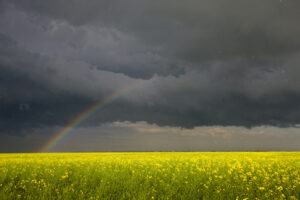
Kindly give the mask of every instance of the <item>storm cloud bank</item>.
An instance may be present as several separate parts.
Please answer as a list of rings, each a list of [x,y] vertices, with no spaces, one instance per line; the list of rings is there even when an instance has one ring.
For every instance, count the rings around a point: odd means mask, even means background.
[[[139,87],[121,96],[113,103],[95,114],[82,125],[93,126],[114,121],[145,121],[152,124],[190,128],[201,126],[242,126],[249,127],[265,125],[282,126],[293,126],[300,123],[300,25],[300,2],[296,0],[256,0],[248,1],[228,0],[175,1],[167,0],[158,1],[136,0],[123,1],[119,0],[88,1],[72,0],[68,1],[58,0],[47,1],[31,0],[1,0],[0,6],[0,108],[1,132],[18,134],[27,129],[45,126],[62,126],[91,105],[120,89],[137,81],[141,82]]]

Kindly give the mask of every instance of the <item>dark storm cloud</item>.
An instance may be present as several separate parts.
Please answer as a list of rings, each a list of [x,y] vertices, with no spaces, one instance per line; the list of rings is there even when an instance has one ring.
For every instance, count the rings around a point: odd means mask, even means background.
[[[168,0],[156,1],[137,0],[125,1],[89,1],[73,0],[67,1],[57,0],[49,1],[27,0],[23,1],[9,0],[0,2],[0,54],[1,132],[19,132],[24,128],[43,126],[62,125],[99,100],[137,81],[142,81],[141,85],[91,117],[84,125],[97,125],[105,122],[120,121],[146,121],[154,124],[188,127],[207,125],[240,125],[248,127],[262,125],[290,126],[300,123],[300,87],[299,74],[300,52],[299,1],[295,0],[213,1],[172,1]]]
[[[67,92],[54,91],[42,82],[38,72],[35,68],[47,64],[47,59],[42,58],[38,55],[27,52],[18,47],[17,43],[8,37],[0,34],[0,45],[1,49],[0,62],[0,68],[1,72],[0,77],[0,132],[7,133],[21,134],[29,129],[40,126],[49,125],[65,124],[73,114],[81,112],[81,110],[90,105],[91,101],[75,94],[71,94]],[[53,72],[45,70],[43,76],[47,76],[50,78]]]
[[[73,130],[69,136],[55,145],[50,151],[53,152],[91,152],[104,151],[104,152],[117,151],[209,151],[297,151],[300,146],[299,142],[300,137],[298,128],[279,128],[266,126],[249,129],[237,126],[232,127],[214,126],[209,126],[195,127],[192,129],[188,129],[177,127],[152,125],[145,122],[132,123],[127,121],[121,122],[106,123],[99,126],[87,127],[80,127]],[[58,126],[51,127],[38,128],[33,130],[23,138],[6,134],[1,136],[0,145],[0,152],[35,152],[41,148],[51,138],[51,134],[59,131],[62,128]]]
[[[167,54],[173,54],[189,61],[199,61],[227,59],[238,57],[247,57],[256,56],[260,57],[269,56],[279,56],[299,51],[300,42],[299,37],[300,29],[298,25],[300,2],[295,0],[285,0],[281,1],[265,0],[243,1],[231,0],[226,2],[218,0],[206,0],[196,1],[192,0],[184,1],[172,1],[168,0],[158,1],[148,1],[144,0],[140,1],[133,0],[124,2],[116,0],[110,1],[96,1],[94,0],[86,2],[75,0],[66,2],[59,0],[45,2],[41,2],[37,0],[15,2],[15,6],[43,16],[56,19],[65,20],[76,26],[80,26],[88,24],[97,26],[114,27],[122,31],[130,33],[140,38],[149,45],[156,45],[164,47]]]
[[[89,100],[65,93],[54,93],[50,90],[40,85],[32,80],[17,73],[12,70],[7,70],[0,67],[1,71],[0,79],[1,83],[0,90],[1,95],[0,102],[0,133],[8,133],[20,135],[32,129],[32,128],[41,127],[45,125],[51,125],[66,124],[74,113],[78,113],[86,107],[90,105],[90,100]]]

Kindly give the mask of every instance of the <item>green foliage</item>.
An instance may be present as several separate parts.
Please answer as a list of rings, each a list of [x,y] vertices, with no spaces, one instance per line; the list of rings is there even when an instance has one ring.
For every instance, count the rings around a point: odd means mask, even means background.
[[[52,153],[30,154],[0,154],[0,199],[4,200],[9,199],[114,199],[118,200],[125,199],[205,199],[209,200],[214,199],[250,199],[288,199],[293,200],[300,199],[300,176],[299,172],[300,160],[300,152],[246,153],[242,152],[226,153],[202,153],[197,153]]]

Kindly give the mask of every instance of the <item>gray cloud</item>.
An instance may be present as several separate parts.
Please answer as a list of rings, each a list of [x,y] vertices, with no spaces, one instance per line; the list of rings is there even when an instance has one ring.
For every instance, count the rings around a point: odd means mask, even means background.
[[[15,6],[33,13],[55,19],[64,20],[76,26],[83,26],[87,25],[102,27],[112,27],[136,36],[149,46],[157,45],[163,48],[166,54],[172,54],[189,61],[204,61],[211,60],[230,59],[238,57],[252,57],[279,56],[288,54],[299,51],[299,31],[298,22],[299,14],[298,9],[300,5],[298,1],[294,0],[277,1],[267,0],[262,1],[258,0],[248,2],[233,0],[224,2],[219,0],[213,1],[204,0],[200,1],[191,0],[183,2],[171,2],[168,0],[158,1],[138,1],[134,0],[126,2],[116,0],[112,1],[93,1],[85,2],[74,0],[71,2],[65,3],[59,0],[43,3],[36,0],[20,2],[16,1]]]
[[[99,151],[273,151],[277,150],[294,151],[300,148],[299,139],[299,128],[279,128],[267,126],[262,126],[251,129],[247,129],[239,126],[228,127],[216,126],[208,126],[196,127],[192,129],[186,129],[178,127],[152,125],[145,122],[138,122],[134,123],[126,122],[121,122],[105,123],[100,126],[76,128],[66,137],[58,142],[50,151],[55,152],[71,151],[75,152],[90,151],[94,152]],[[0,152],[37,152],[53,137],[53,133],[60,131],[62,127],[58,126],[52,126],[35,129],[28,133],[22,138],[7,134],[1,136],[4,140],[0,140]]]
[[[187,127],[189,128],[208,125],[243,126],[250,127],[263,125],[286,126],[293,126],[300,123],[300,85],[299,81],[300,43],[299,13],[300,3],[295,0],[273,1],[269,0],[239,1],[196,1],[190,0],[183,2],[157,1],[97,1],[93,0],[86,2],[75,0],[66,2],[59,0],[41,2],[36,0],[20,1],[0,1],[0,56],[1,132],[20,133],[22,129],[65,124],[94,103],[127,86],[140,81],[139,87],[121,96],[112,104],[93,115],[83,126],[97,126],[102,123],[118,121],[146,121],[151,124]],[[30,109],[24,109],[22,104],[30,104]]]

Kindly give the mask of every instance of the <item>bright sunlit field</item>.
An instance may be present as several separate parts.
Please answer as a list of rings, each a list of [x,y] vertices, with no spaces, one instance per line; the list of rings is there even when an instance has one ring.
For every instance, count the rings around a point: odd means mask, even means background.
[[[273,153],[52,153],[30,154],[0,154],[0,199],[124,199],[225,199],[294,199],[300,199],[300,152],[291,153],[279,152]]]

